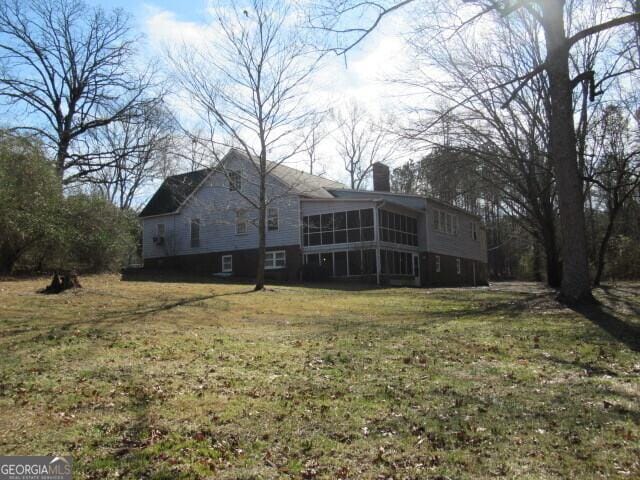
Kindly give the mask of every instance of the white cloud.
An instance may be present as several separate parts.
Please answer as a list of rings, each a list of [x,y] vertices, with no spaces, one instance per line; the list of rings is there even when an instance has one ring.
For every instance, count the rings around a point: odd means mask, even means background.
[[[401,16],[390,21],[386,21],[356,48],[345,57],[329,54],[321,70],[315,75],[309,89],[309,102],[325,108],[339,108],[353,101],[360,103],[374,115],[381,116],[399,112],[401,104],[399,100],[403,93],[403,88],[388,81],[406,66],[405,44],[401,34],[405,25]],[[186,21],[179,19],[177,12],[147,6],[144,23],[150,46],[154,54],[160,56],[167,47],[184,44],[197,46],[215,34],[209,24],[204,11],[202,22]],[[320,149],[327,176],[340,180],[346,180],[342,160],[338,158],[336,144],[329,138]],[[292,165],[297,168],[304,169],[304,164]],[[400,158],[393,163],[398,163],[404,158]]]

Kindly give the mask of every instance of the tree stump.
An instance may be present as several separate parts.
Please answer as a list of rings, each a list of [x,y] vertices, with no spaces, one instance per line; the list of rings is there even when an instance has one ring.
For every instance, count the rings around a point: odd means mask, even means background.
[[[77,272],[73,271],[69,271],[61,274],[54,272],[50,285],[39,292],[49,294],[57,294],[70,289],[82,288],[82,287],[79,281]]]

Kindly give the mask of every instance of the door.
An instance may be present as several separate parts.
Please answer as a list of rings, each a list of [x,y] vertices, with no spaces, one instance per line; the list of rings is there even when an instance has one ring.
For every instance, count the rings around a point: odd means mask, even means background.
[[[412,258],[414,282],[415,286],[421,286],[420,269],[420,262],[419,255],[415,253],[414,253]]]

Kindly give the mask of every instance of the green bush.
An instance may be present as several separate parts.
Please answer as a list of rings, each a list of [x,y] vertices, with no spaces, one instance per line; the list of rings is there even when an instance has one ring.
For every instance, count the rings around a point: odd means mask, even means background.
[[[126,263],[129,256],[135,252],[137,240],[139,233],[139,224],[134,212],[121,210],[107,200],[99,196],[91,195],[74,195],[65,199],[64,217],[67,228],[65,238],[65,263],[68,268],[95,272],[116,270]]]
[[[38,257],[37,253],[45,251],[59,244],[64,234],[64,228],[60,221],[59,213],[63,202],[61,185],[51,162],[47,160],[39,143],[28,137],[22,137],[0,132],[0,272],[6,274],[11,273],[17,263],[33,257]]]
[[[0,131],[0,274],[9,274],[16,271],[28,272],[67,269],[96,272],[119,269],[135,253],[139,234],[139,224],[134,212],[121,210],[100,196],[82,194],[64,197],[60,180],[51,162],[47,160],[40,144],[31,138],[12,135]]]

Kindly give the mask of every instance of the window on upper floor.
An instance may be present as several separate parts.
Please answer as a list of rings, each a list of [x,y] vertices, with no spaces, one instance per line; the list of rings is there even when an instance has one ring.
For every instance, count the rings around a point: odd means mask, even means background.
[[[165,224],[163,223],[159,223],[157,224],[156,225],[156,233],[152,240],[155,245],[163,245],[165,240]]]
[[[401,214],[396,213],[382,209],[378,210],[379,219],[380,241],[413,246],[418,246],[417,225],[417,219]]]
[[[247,229],[248,223],[246,216],[246,211],[241,209],[236,211],[236,234],[243,235],[247,233]]]
[[[333,244],[352,243],[370,241],[374,241],[373,214],[373,209],[363,209],[361,210],[353,210],[333,213],[329,213],[307,216],[303,216],[303,242],[304,246],[326,245]]]
[[[196,218],[192,218],[190,225],[190,244],[192,248],[200,246],[200,219]]]
[[[471,238],[475,241],[479,240],[478,239],[478,226],[477,222],[471,222]]]
[[[433,210],[433,222],[434,230],[439,232],[446,233],[452,235],[457,235],[458,229],[458,216],[441,210]]]
[[[279,213],[278,208],[273,207],[269,207],[267,211],[267,227],[268,231],[277,231],[279,228]]]
[[[227,176],[229,184],[229,191],[240,191],[242,188],[242,177],[240,171],[227,171]]]

